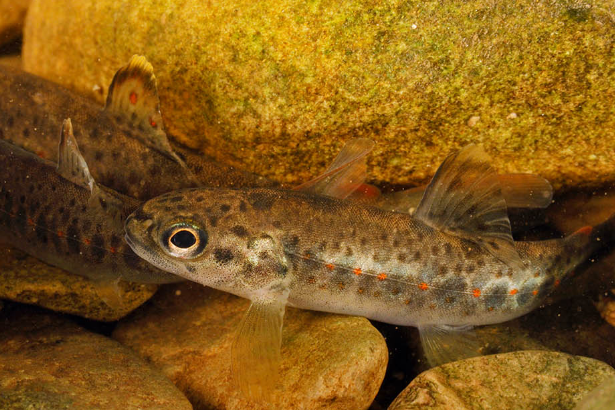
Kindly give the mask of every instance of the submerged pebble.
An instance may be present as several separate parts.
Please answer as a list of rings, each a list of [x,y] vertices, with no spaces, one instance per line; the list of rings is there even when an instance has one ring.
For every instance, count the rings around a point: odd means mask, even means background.
[[[170,381],[130,350],[113,340],[83,329],[65,318],[30,307],[14,305],[15,309],[6,308],[0,315],[3,330],[0,334],[0,409],[76,409],[85,410],[94,409],[121,410],[130,409],[187,410],[192,408],[191,404]]]
[[[0,298],[40,306],[54,311],[72,314],[95,320],[106,321],[114,321],[120,319],[145,302],[155,293],[157,286],[120,282],[118,288],[122,301],[121,305],[110,306],[100,297],[100,292],[90,280],[84,277],[72,274],[60,269],[46,264],[20,251],[0,245],[0,254],[5,255],[0,260]]]
[[[274,393],[273,403],[261,406],[247,401],[238,390],[231,375],[230,347],[239,322],[249,305],[248,300],[191,283],[163,286],[158,295],[133,315],[121,321],[113,334],[114,338],[132,349],[159,368],[186,394],[196,408],[219,409],[273,408],[288,409],[367,409],[376,395],[384,376],[388,358],[386,343],[378,331],[364,318],[328,314],[287,308],[284,323],[280,390]]]
[[[390,406],[388,410],[400,410],[421,409],[427,407],[431,409],[528,409],[547,408],[572,409],[577,401],[607,378],[615,376],[615,369],[608,365],[597,360],[555,352],[541,351],[520,351],[511,353],[492,355],[468,359],[443,365],[424,372],[414,379]]]

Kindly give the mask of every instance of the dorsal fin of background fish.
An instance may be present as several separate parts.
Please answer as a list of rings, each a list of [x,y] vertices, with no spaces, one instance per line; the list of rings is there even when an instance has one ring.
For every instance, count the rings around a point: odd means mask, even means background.
[[[122,203],[115,197],[107,193],[104,189],[99,186],[91,175],[87,164],[79,150],[77,142],[73,134],[73,129],[71,119],[66,119],[63,123],[60,140],[58,147],[58,160],[57,169],[59,174],[66,179],[78,185],[90,190],[91,196],[88,205],[98,207],[112,219],[118,227],[122,227],[124,219],[128,215],[123,215],[122,208]]]
[[[344,199],[362,187],[367,175],[366,171],[367,167],[366,160],[368,154],[372,151],[375,144],[371,139],[363,138],[356,138],[347,142],[331,164],[322,174],[316,177],[311,180],[296,187],[294,189],[332,197],[340,199]]]
[[[513,268],[520,268],[524,265],[514,246],[506,202],[504,198],[497,174],[490,164],[490,159],[481,146],[470,144],[445,159],[430,182],[416,211],[414,217],[435,228],[473,242]]]
[[[104,110],[119,122],[124,123],[140,131],[138,135],[147,145],[170,157],[178,163],[192,180],[198,181],[181,158],[176,154],[170,145],[164,127],[161,112],[156,79],[152,66],[144,56],[133,55],[128,64],[117,71],[110,85]]]

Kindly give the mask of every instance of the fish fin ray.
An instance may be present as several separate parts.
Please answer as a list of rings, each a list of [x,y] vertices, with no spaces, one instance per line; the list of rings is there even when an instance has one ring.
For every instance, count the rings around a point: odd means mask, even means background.
[[[516,174],[503,174],[498,176],[499,181],[502,188],[502,192],[508,208],[547,208],[551,203],[553,195],[553,189],[550,183],[544,178],[536,174],[522,173]]]
[[[317,194],[324,195],[340,199],[344,199],[362,186],[366,178],[366,158],[373,148],[375,144],[371,139],[365,138],[356,138],[347,142],[331,164],[324,173],[307,182],[295,187],[294,190],[308,191]]]
[[[90,173],[89,168],[80,151],[73,133],[72,121],[68,118],[63,121],[60,142],[58,148],[58,160],[57,169],[59,174],[64,178],[78,185],[91,190],[96,183]]]
[[[59,174],[64,178],[90,191],[90,197],[88,201],[88,206],[98,207],[106,214],[111,217],[118,227],[123,227],[123,221],[127,216],[123,211],[123,204],[120,198],[117,197],[98,185],[90,173],[89,168],[79,149],[78,145],[73,133],[71,118],[64,120],[62,128],[60,142],[58,148],[58,160],[57,169]]]
[[[447,363],[481,355],[481,351],[482,345],[478,340],[472,326],[425,325],[418,326],[422,346],[426,357],[430,366],[435,367]]]
[[[160,103],[157,88],[157,83],[152,66],[144,56],[133,55],[126,66],[124,66],[117,71],[110,85],[104,110],[116,118],[134,128],[139,130],[138,137],[142,139],[144,143],[154,148],[179,164],[196,184],[200,185],[197,179],[185,163],[172,148],[164,128],[163,120],[160,110]]]
[[[91,281],[99,298],[108,306],[116,311],[120,311],[124,309],[124,298],[119,285],[120,278],[119,276],[112,280],[106,279],[92,279]]]
[[[489,158],[482,147],[471,144],[446,158],[439,168],[428,186],[413,216],[433,227],[473,242],[485,249],[501,261],[514,268],[523,268],[523,263],[514,246],[506,202],[495,170],[491,167]]]
[[[231,356],[232,374],[241,391],[247,398],[257,401],[266,401],[270,399],[279,377],[279,370],[281,359],[282,328],[286,302],[275,299],[261,299],[253,301],[242,320],[232,345]]]

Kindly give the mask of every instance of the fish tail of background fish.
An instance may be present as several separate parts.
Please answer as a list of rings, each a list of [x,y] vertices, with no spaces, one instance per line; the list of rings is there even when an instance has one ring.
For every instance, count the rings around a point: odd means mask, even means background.
[[[0,141],[0,227],[0,240],[45,262],[96,281],[114,281],[120,277],[125,280],[146,283],[161,283],[177,281],[177,277],[160,271],[138,257],[123,240],[123,227],[98,208],[90,203],[91,194],[90,190],[66,179],[56,171],[56,165],[5,141]],[[139,205],[138,201],[115,193],[101,186],[107,196],[115,197],[122,207],[121,214],[128,214]]]

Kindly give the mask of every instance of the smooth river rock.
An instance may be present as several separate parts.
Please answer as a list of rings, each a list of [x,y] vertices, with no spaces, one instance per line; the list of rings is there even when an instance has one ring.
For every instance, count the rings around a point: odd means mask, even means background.
[[[528,0],[505,2],[478,0],[459,2],[355,1],[339,0],[307,3],[294,0],[232,0],[228,1],[172,0],[119,2],[114,0],[33,0],[26,22],[23,53],[25,69],[102,100],[115,71],[135,53],[146,55],[157,72],[163,114],[167,130],[185,144],[199,148],[219,160],[288,183],[304,181],[324,168],[346,139],[369,136],[379,142],[369,161],[372,181],[399,184],[421,184],[428,181],[441,161],[453,150],[472,142],[484,144],[500,172],[539,172],[556,187],[596,186],[615,181],[615,118],[612,114],[615,74],[611,57],[615,34],[611,0],[568,1]]]
[[[521,351],[480,357],[450,363],[424,372],[414,379],[390,406],[388,410],[435,409],[454,409],[458,410],[477,409],[570,409],[593,389],[605,381],[615,376],[615,369],[605,363],[589,358],[548,351]]]
[[[115,321],[125,316],[150,298],[157,291],[157,286],[132,283],[121,281],[118,285],[122,304],[110,306],[101,297],[99,291],[89,279],[76,275],[46,264],[18,250],[0,244],[0,299],[7,299],[12,301],[36,305],[60,312],[68,313],[91,319],[103,321]]]
[[[133,352],[112,339],[90,332],[59,316],[22,305],[13,305],[0,312],[2,331],[0,335],[0,409],[73,409],[88,410],[92,409],[121,410],[153,409],[160,410],[187,410],[192,408],[185,396],[165,377]]]
[[[285,315],[282,348],[281,383],[274,393],[273,402],[265,405],[249,402],[240,393],[232,379],[230,348],[237,327],[250,302],[246,300],[192,283],[163,286],[155,297],[131,316],[121,321],[114,332],[113,337],[139,354],[157,367],[184,392],[196,409],[367,409],[374,398],[384,377],[388,358],[386,343],[378,331],[365,318],[327,314],[288,308]]]

